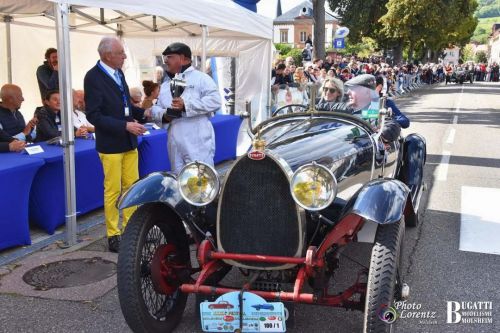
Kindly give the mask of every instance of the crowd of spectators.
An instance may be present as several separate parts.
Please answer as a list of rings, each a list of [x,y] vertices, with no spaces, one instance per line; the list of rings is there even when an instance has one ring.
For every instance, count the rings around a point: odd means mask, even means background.
[[[344,83],[360,75],[369,74],[383,79],[383,85],[381,89],[381,95],[396,96],[407,91],[409,86],[416,83],[434,84],[444,82],[448,71],[455,71],[460,68],[465,69],[473,74],[474,80],[499,82],[499,67],[497,63],[490,64],[469,62],[459,65],[428,63],[401,63],[393,66],[380,57],[361,58],[356,56],[347,56],[335,59],[329,55],[322,59],[314,59],[308,60],[303,58],[301,63],[295,63],[294,58],[276,59],[272,72],[271,90],[273,95],[273,101],[274,108],[289,104],[307,104],[309,98],[305,92],[305,86],[309,83],[315,83],[321,86],[318,92],[324,95],[321,103],[325,102],[324,89],[329,88],[335,82],[339,91],[344,89],[339,89],[339,82]],[[306,46],[303,53],[307,53],[311,50]],[[289,97],[283,102],[283,96]],[[288,91],[293,89],[294,95]],[[292,94],[296,98],[289,98]],[[302,92],[297,95],[296,91]],[[287,92],[281,93],[284,89]]]

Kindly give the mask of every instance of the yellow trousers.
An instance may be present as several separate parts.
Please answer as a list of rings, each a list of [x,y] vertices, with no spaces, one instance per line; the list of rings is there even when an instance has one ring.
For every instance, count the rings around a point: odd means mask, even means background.
[[[131,207],[123,210],[123,216],[122,229],[119,228],[119,212],[116,206],[117,201],[121,193],[123,193],[139,178],[138,165],[138,151],[135,149],[124,153],[108,154],[98,153],[103,167],[104,175],[104,210],[107,233],[107,237],[109,237],[121,234],[121,230],[124,230],[129,219],[137,207]]]

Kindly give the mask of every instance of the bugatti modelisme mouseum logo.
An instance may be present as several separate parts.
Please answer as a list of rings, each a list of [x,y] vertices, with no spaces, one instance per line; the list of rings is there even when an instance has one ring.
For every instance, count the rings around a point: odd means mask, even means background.
[[[446,323],[451,324],[490,324],[493,322],[492,313],[492,301],[447,301],[447,310]]]

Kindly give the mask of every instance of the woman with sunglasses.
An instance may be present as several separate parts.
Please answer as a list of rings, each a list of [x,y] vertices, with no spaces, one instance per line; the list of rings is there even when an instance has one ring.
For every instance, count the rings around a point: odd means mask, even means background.
[[[344,94],[344,86],[342,81],[336,78],[327,78],[323,83],[321,90],[321,97],[319,101],[316,106],[318,110],[329,111],[333,110],[335,104],[341,102]]]

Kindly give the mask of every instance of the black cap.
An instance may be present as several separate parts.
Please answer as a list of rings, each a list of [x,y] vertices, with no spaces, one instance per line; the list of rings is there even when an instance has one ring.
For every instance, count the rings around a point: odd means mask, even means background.
[[[176,43],[172,43],[163,51],[162,55],[177,54],[181,54],[188,58],[191,58],[191,51],[189,47],[185,44],[178,42],[174,42]]]
[[[346,82],[345,81],[345,86],[361,86],[372,89],[375,89],[376,85],[376,80],[375,76],[368,74],[362,74],[351,79]]]

